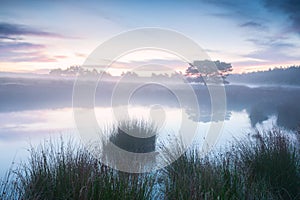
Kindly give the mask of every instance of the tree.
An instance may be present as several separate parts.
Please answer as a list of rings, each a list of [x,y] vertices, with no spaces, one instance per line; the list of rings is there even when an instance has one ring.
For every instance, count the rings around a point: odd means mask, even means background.
[[[129,71],[125,72],[122,72],[121,75],[122,77],[126,76],[128,78],[133,78],[131,79],[138,78],[139,77],[137,73]]]
[[[109,72],[102,71],[98,72],[95,68],[86,68],[79,66],[71,66],[64,70],[60,68],[54,69],[53,69],[49,72],[51,75],[62,76],[74,76],[79,75],[89,77],[96,77],[100,75],[101,73],[102,77],[111,77],[111,74],[107,73]]]
[[[187,68],[185,72],[185,76],[186,76],[188,81],[193,82],[199,83],[200,82],[204,83],[206,85],[206,81],[212,82],[216,82],[221,78],[224,84],[228,83],[225,79],[232,70],[232,65],[229,63],[217,61],[202,60],[200,61],[194,61],[193,64],[189,63],[189,67]]]

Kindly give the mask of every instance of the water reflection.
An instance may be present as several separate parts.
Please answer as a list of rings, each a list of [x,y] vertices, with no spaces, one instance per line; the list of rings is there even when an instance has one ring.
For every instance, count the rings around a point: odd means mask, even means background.
[[[225,118],[229,121],[232,111],[241,112],[239,111],[246,110],[253,126],[266,120],[271,116],[277,116],[277,125],[290,129],[294,129],[299,125],[300,119],[300,88],[294,87],[262,87],[252,88],[244,86],[228,85],[226,88],[227,112]],[[18,79],[6,80],[0,79],[0,113],[15,112],[30,110],[55,109],[68,107],[72,107],[72,99],[73,81],[69,80],[32,80]],[[125,102],[137,106],[152,106],[156,104],[163,106],[179,108],[177,107],[182,107],[189,117],[189,118],[196,122],[207,122],[211,121],[211,104],[209,92],[205,86],[197,85],[193,86],[199,102],[200,115],[197,115],[196,108],[191,105],[189,97],[184,89],[178,87],[177,89],[181,96],[186,97],[183,101],[185,105],[180,105],[175,95],[165,88],[150,84],[136,91],[129,101]],[[97,107],[109,107],[112,105],[111,98],[113,94],[115,83],[107,81],[99,83],[95,96],[95,103]],[[114,101],[115,105],[118,104],[118,101]],[[120,106],[123,103],[119,102]],[[220,120],[223,118],[220,115]],[[129,85],[135,83],[128,83]]]
[[[251,88],[243,86],[229,86],[226,88],[228,111],[239,111],[245,109],[247,112],[251,121],[251,125],[254,126],[257,124],[269,119],[273,116],[276,116],[277,119],[275,124],[283,127],[289,129],[294,129],[299,126],[300,118],[300,104],[298,103],[300,100],[300,88],[294,87],[295,88],[283,87],[269,87]]]
[[[71,108],[35,110],[12,112],[0,113],[0,157],[1,161],[0,170],[0,178],[10,165],[13,159],[18,160],[24,159],[28,154],[27,150],[30,144],[36,145],[45,139],[62,137],[66,139],[71,139],[80,140],[80,137],[77,133],[73,118],[73,112]],[[231,120],[226,120],[219,141],[218,146],[224,144],[232,138],[241,136],[248,132],[250,128],[250,124],[248,116],[245,110],[244,111],[231,113]],[[167,135],[178,132],[180,129],[180,123],[183,110],[173,107],[165,107],[164,109],[166,121],[160,127],[158,139],[159,141],[163,140]],[[114,123],[114,117],[110,107],[95,107],[95,113],[100,129]],[[130,118],[147,119],[151,111],[151,107],[137,106],[130,106],[129,110]],[[210,122],[198,122],[197,134],[195,140],[198,146],[202,145],[210,126]]]
[[[1,169],[7,168],[17,151],[23,152],[30,142],[40,142],[42,138],[47,138],[52,135],[56,137],[62,134],[71,136],[79,139],[73,118],[72,105],[73,80],[41,80],[2,78],[0,82],[0,148]],[[225,117],[225,121],[218,145],[223,144],[234,137],[238,137],[243,136],[251,131],[251,127],[278,125],[290,129],[294,129],[299,125],[300,119],[300,88],[295,87],[291,88],[283,87],[261,87],[251,88],[246,86],[228,85],[226,88],[227,111]],[[199,103],[200,115],[196,112],[197,109],[189,104],[189,97],[183,89],[179,87],[177,89],[184,98],[184,105],[180,105],[173,93],[162,87],[150,84],[136,91],[129,100],[129,116],[132,118],[141,118],[148,119],[150,115],[155,115],[159,122],[164,122],[159,126],[163,127],[160,131],[161,134],[167,134],[171,132],[178,132],[183,113],[188,118],[199,125],[198,129],[197,142],[200,143],[204,141],[208,130],[211,123],[216,123],[211,121],[211,102],[209,92],[205,86],[195,85],[193,87]],[[111,98],[115,84],[112,82],[107,81],[98,86],[95,96],[95,103],[96,107],[95,112],[98,124],[102,128],[115,122],[113,111],[111,109]],[[120,103],[116,105],[120,107],[127,106]],[[222,119],[222,116],[217,121]]]

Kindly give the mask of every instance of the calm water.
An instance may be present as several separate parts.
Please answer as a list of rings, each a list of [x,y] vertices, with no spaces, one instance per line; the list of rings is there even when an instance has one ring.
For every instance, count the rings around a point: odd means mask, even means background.
[[[62,137],[68,139],[80,140],[73,117],[72,100],[72,82],[18,80],[18,82],[12,82],[8,80],[1,80],[0,85],[0,158],[1,162],[0,167],[0,176],[1,178],[13,162],[17,163],[27,158],[29,145],[35,146],[46,139]],[[260,128],[267,128],[276,125],[290,129],[296,128],[300,121],[300,107],[298,103],[300,100],[300,88],[268,87],[260,87],[252,88],[244,86],[226,86],[226,101],[227,109],[224,123],[220,134],[214,148],[218,148],[237,138],[244,137],[253,130],[253,127]],[[157,122],[159,125],[159,136],[163,138],[164,134],[175,133],[179,131],[184,116],[193,123],[198,125],[197,134],[195,139],[196,143],[201,144],[206,136],[211,124],[217,122],[211,122],[209,95],[206,88],[203,86],[195,87],[195,92],[199,101],[200,116],[195,116],[193,107],[179,105],[173,94],[169,91],[162,88],[155,88],[158,86],[151,86],[138,91],[132,96],[129,102],[129,106],[120,104],[116,106],[121,108],[125,106],[131,118],[145,119],[148,120],[152,115],[156,115]],[[109,105],[110,89],[112,86],[109,84],[103,86],[106,90],[98,91],[95,97],[95,114],[100,129],[114,123],[115,120],[113,111]]]
[[[1,177],[14,160],[17,164],[20,160],[24,160],[28,154],[29,145],[37,145],[45,139],[62,137],[67,139],[71,138],[76,140],[80,140],[80,136],[77,132],[73,117],[72,108],[65,108],[61,109],[55,109],[33,110],[16,112],[0,113],[0,155],[1,163],[0,167]],[[237,138],[245,135],[251,131],[251,124],[247,113],[245,110],[240,112],[232,112],[231,115],[230,120],[225,120],[224,125],[216,146],[219,146],[233,139],[233,137]],[[170,108],[166,112],[168,116],[166,117],[167,123],[159,130],[161,134],[178,131],[180,127],[180,120],[182,109]],[[108,124],[112,124],[114,120],[110,108],[102,107],[96,107],[96,114],[100,127],[104,127]],[[197,122],[199,126],[197,132],[197,141],[201,143],[201,142],[205,136],[210,125],[210,122]],[[146,118],[150,108],[144,107],[132,107],[133,112],[132,117],[141,117]],[[269,125],[276,122],[275,116],[274,117],[264,122],[265,125]]]

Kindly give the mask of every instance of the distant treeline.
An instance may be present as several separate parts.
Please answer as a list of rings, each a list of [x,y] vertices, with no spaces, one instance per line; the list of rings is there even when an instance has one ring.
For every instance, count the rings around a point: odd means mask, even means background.
[[[241,83],[262,84],[270,84],[291,85],[300,85],[300,66],[290,66],[292,67],[284,68],[280,67],[280,68],[269,69],[268,71],[261,71],[242,74],[230,74],[227,78],[228,81],[232,83],[240,82]]]
[[[63,76],[73,76],[77,75],[92,76],[98,76],[99,74],[100,73],[105,76],[110,76],[112,75],[108,73],[103,71],[100,72],[95,69],[91,68],[91,69],[84,68],[79,66],[71,66],[64,70],[60,68],[54,69],[52,69],[49,73],[50,75]]]

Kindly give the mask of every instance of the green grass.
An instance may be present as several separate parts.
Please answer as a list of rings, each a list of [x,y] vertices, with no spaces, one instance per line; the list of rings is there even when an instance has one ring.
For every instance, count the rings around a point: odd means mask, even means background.
[[[300,199],[300,169],[299,142],[294,142],[290,139],[279,129],[275,129],[264,133],[257,133],[255,138],[249,138],[245,140],[238,141],[225,151],[221,153],[212,153],[204,157],[194,150],[189,150],[173,163],[164,169],[165,175],[165,191],[165,199],[261,199]]]
[[[236,151],[239,155],[239,161],[238,165],[242,171],[246,172],[244,175],[246,178],[248,184],[259,182],[264,182],[269,186],[270,192],[282,199],[300,199],[300,172],[299,168],[300,164],[299,153],[299,143],[294,143],[278,129],[275,129],[270,131],[256,134],[256,141],[247,143],[244,142],[239,144]]]
[[[129,120],[125,121],[121,121],[114,125],[110,129],[106,129],[104,135],[108,135],[108,138],[102,141],[101,160],[107,163],[115,168],[126,170],[128,172],[147,171],[147,166],[151,166],[150,163],[155,163],[155,155],[151,157],[147,157],[143,156],[143,152],[144,153],[154,152],[156,148],[157,134],[157,127],[152,123],[148,122],[144,120]],[[129,154],[123,155],[128,152],[131,152],[130,156]],[[119,149],[115,150],[116,145]],[[118,150],[120,149],[125,151]]]
[[[111,129],[110,132],[109,140],[119,147],[127,151],[137,153],[144,153],[153,152],[155,149],[156,143],[157,127],[152,123],[150,123],[144,120],[138,120],[132,119],[134,120],[127,120],[118,122],[118,124],[112,127],[112,131]]]
[[[63,141],[58,142],[52,141],[46,142],[38,147],[30,149],[30,158],[16,168],[10,170],[7,179],[0,185],[0,199],[89,199],[300,199],[300,158],[299,141],[291,140],[282,130],[274,129],[236,142],[225,150],[210,153],[204,157],[195,149],[189,149],[173,163],[157,172],[138,174],[121,172],[110,168],[102,164],[82,146],[73,142],[64,143]],[[146,130],[150,132],[156,130],[148,124],[141,125],[137,122],[129,122],[124,125],[119,124],[118,127],[130,125],[128,130]],[[172,159],[181,149],[177,151],[170,151],[164,159]],[[122,140],[126,143],[130,141]],[[118,130],[115,126],[114,130]]]
[[[68,143],[66,145],[62,142],[58,144],[54,142],[50,142],[42,145],[35,149],[31,148],[30,152],[31,156],[28,161],[22,165],[17,169],[13,170],[13,178],[6,184],[11,184],[11,187],[6,189],[6,193],[0,199],[51,199],[55,200],[62,199],[125,199],[149,199],[152,194],[152,189],[154,185],[152,175],[148,174],[130,174],[117,171],[103,165],[83,147],[77,144]]]

